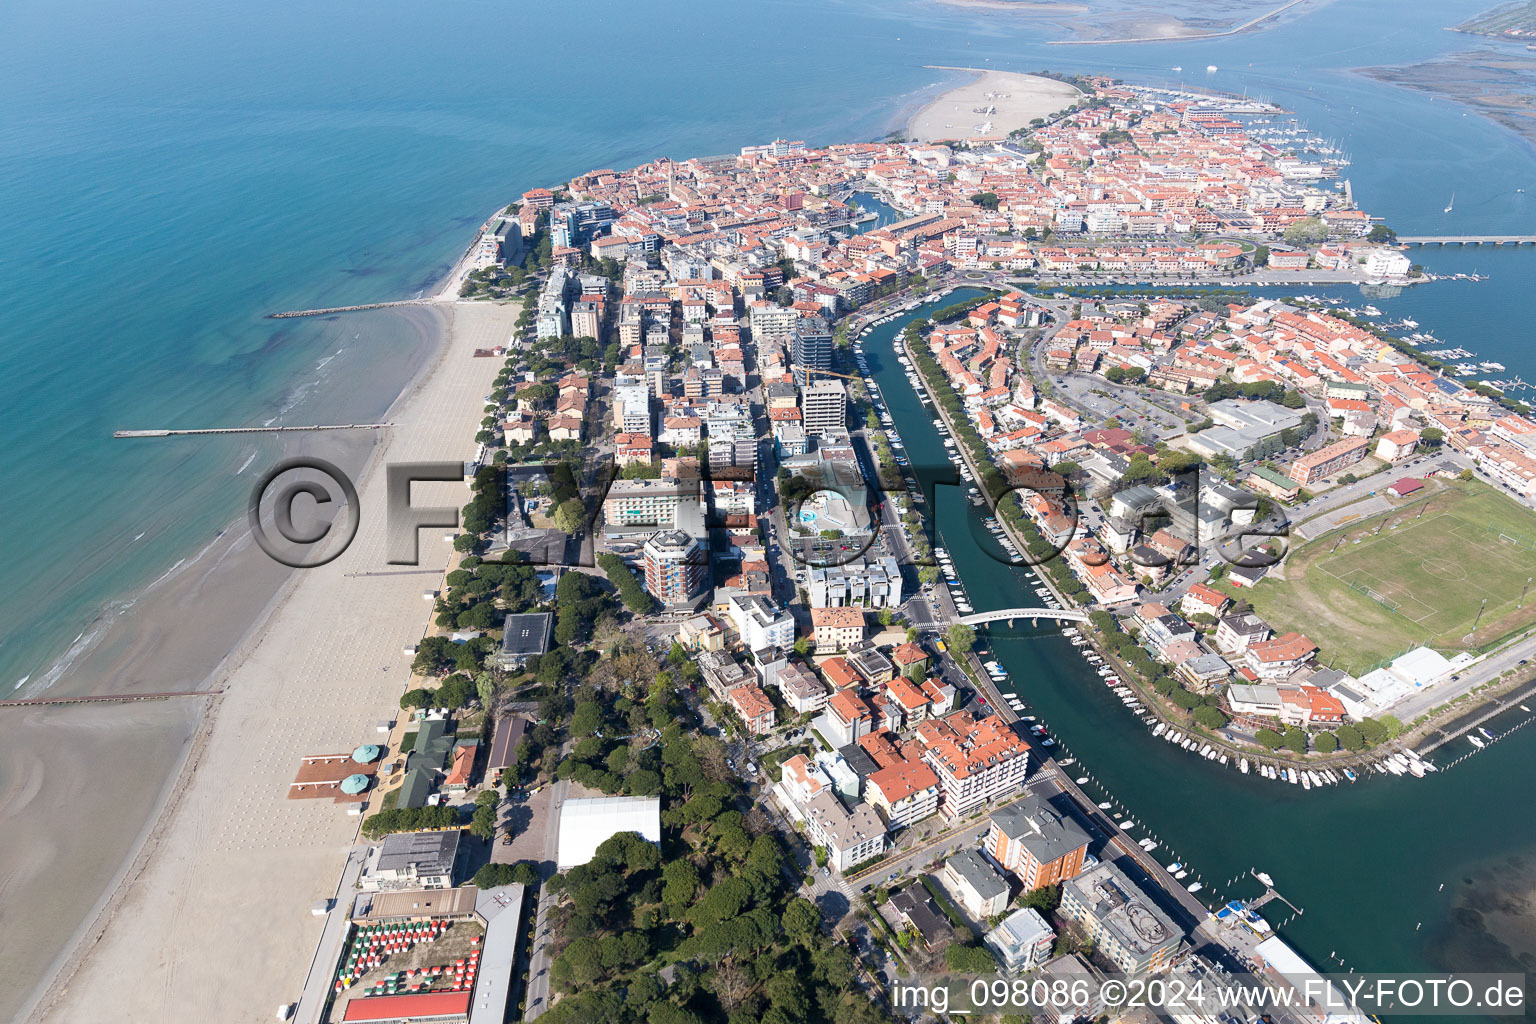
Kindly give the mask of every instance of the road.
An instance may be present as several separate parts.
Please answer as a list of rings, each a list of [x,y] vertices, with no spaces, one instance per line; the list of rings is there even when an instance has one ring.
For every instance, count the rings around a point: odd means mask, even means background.
[[[524,1020],[534,1020],[549,1008],[549,971],[550,965],[549,946],[552,936],[548,915],[558,901],[558,895],[541,886],[537,905],[534,937],[525,1000]],[[546,881],[557,869],[559,812],[569,792],[569,781],[559,780],[549,785],[548,805],[545,820],[548,824],[544,850],[544,877]]]
[[[1471,466],[1470,460],[1447,449],[1436,453],[1420,456],[1354,483],[1338,486],[1293,510],[1298,521],[1292,528],[1293,535],[1305,541],[1313,539],[1338,527],[1373,516],[1399,506],[1382,493],[1391,483],[1405,476],[1423,477],[1440,470],[1458,473]]]

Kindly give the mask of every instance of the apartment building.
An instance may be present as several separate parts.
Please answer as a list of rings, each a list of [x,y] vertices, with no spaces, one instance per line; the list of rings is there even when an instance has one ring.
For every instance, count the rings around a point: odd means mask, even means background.
[[[939,799],[939,782],[934,772],[920,760],[901,759],[867,776],[865,783],[865,800],[879,812],[890,830],[904,828],[937,812]]]
[[[860,558],[844,564],[816,567],[810,570],[807,586],[811,609],[859,606],[873,609],[899,607],[903,599],[900,568],[895,557],[886,556],[875,559]]]
[[[864,637],[864,611],[858,607],[813,607],[811,613],[814,647],[820,653],[846,650]]]
[[[1243,651],[1243,661],[1261,680],[1285,679],[1313,657],[1319,648],[1304,635],[1292,631],[1271,639],[1252,643]]]
[[[1029,768],[1028,746],[995,715],[977,721],[968,711],[963,710],[918,724],[915,735],[923,747],[923,757],[939,778],[941,790],[941,811],[951,819],[966,815],[988,801],[1003,795],[1015,793],[1023,784]]]
[[[710,572],[709,554],[703,541],[684,530],[666,530],[655,533],[645,544],[643,550],[645,587],[667,610],[698,609],[707,595]]]
[[[700,480],[663,477],[657,479],[615,480],[604,499],[603,510],[606,525],[611,532],[645,528],[670,527],[682,517],[687,518],[689,509],[702,522],[702,485]]]
[[[848,429],[846,392],[841,381],[834,379],[817,379],[803,388],[801,398],[802,427],[807,435],[837,435],[846,434]]]
[[[1074,877],[1082,871],[1090,838],[1084,829],[1072,818],[1058,811],[1039,795],[1033,793],[992,813],[982,847],[999,864],[1019,878],[1026,892],[1043,886],[1057,884]]]
[[[731,689],[728,693],[729,702],[742,721],[751,736],[762,736],[771,733],[775,725],[775,713],[773,704],[761,688],[754,684],[746,684]]]
[[[940,881],[958,900],[972,918],[983,921],[1003,912],[1007,908],[1010,889],[1006,882],[976,850],[966,849],[949,858],[939,874]]]
[[[886,832],[884,824],[872,808],[862,803],[854,805],[851,810],[845,807],[832,792],[824,789],[811,798],[804,807],[807,832],[813,843],[827,850],[830,867],[841,873],[884,852],[886,843]]]
[[[1334,443],[1298,459],[1290,467],[1289,474],[1292,480],[1303,486],[1341,472],[1365,459],[1372,448],[1368,437],[1351,437]]]
[[[792,615],[761,596],[745,594],[732,594],[728,600],[727,612],[742,642],[750,652],[769,648],[789,648],[793,646],[795,635],[795,625]]]
[[[1176,959],[1183,942],[1182,932],[1151,898],[1111,862],[1105,861],[1063,884],[1060,913],[1078,924],[1100,952],[1120,970],[1135,977],[1165,969]]]
[[[782,698],[789,707],[798,714],[815,713],[826,707],[830,694],[827,688],[810,668],[798,661],[792,661],[778,671],[775,682]]]

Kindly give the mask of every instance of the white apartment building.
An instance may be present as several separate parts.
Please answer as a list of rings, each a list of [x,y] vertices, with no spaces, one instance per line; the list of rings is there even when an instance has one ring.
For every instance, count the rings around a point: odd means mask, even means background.
[[[775,647],[785,649],[792,647],[795,639],[795,624],[792,616],[760,596],[736,594],[729,598],[728,613],[742,641],[750,652]]]
[[[808,589],[811,608],[839,607],[856,605],[870,608],[899,607],[902,601],[902,583],[899,567],[894,557],[887,556],[872,561],[856,560],[845,564],[811,569],[808,580]]]

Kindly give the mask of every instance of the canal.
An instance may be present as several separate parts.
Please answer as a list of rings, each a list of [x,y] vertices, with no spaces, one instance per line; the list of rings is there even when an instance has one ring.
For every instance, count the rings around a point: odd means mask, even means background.
[[[1264,908],[1283,936],[1324,971],[1536,970],[1536,941],[1523,911],[1536,903],[1536,816],[1528,813],[1532,780],[1536,778],[1536,729],[1525,729],[1447,771],[1421,779],[1372,775],[1355,784],[1309,791],[1209,763],[1158,739],[1113,696],[1056,628],[987,626],[985,638],[1010,675],[1008,685],[1048,724],[1062,746],[1080,761],[1069,773],[1092,777],[1085,790],[1097,800],[1113,800],[1150,828],[1132,834],[1154,836],[1162,862],[1181,861],[1204,888],[1199,895],[1209,905],[1258,895],[1263,887],[1245,876],[1253,868],[1272,874],[1277,889],[1304,912],[1295,917],[1278,901]],[[912,319],[982,293],[965,289],[864,334],[862,348],[924,490],[932,488],[939,544],[948,549],[975,611],[1039,605],[1028,570],[1001,562],[979,520],[988,513],[966,501],[964,484],[947,458],[933,410],[920,402],[893,350],[894,340]],[[1512,719],[1489,725],[1496,733],[1510,726]]]

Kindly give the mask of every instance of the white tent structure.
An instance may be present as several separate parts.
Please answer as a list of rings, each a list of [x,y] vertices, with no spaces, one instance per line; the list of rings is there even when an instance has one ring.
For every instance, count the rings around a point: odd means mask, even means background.
[[[660,799],[656,797],[601,797],[566,800],[561,809],[558,838],[557,866],[561,871],[590,862],[600,844],[613,836],[625,832],[635,832],[648,841],[660,845]]]

